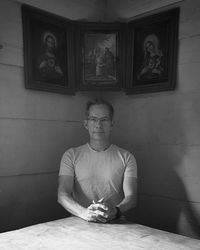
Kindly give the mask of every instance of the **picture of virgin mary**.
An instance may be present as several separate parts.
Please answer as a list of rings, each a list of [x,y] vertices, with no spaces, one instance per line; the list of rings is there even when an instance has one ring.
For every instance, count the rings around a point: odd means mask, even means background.
[[[144,39],[143,46],[143,63],[140,70],[139,74],[137,75],[137,79],[140,80],[159,79],[163,76],[164,71],[163,62],[163,54],[162,50],[159,47],[159,40],[158,36],[154,34],[150,34]]]

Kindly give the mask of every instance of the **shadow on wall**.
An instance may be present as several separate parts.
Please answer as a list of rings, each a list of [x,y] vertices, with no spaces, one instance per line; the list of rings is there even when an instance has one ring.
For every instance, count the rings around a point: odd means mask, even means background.
[[[44,174],[42,175],[30,175],[7,177],[0,177],[0,195],[1,199],[0,212],[0,233],[6,231],[18,229],[27,226],[44,222],[58,219],[63,218],[70,215],[57,203],[57,174]]]
[[[137,222],[145,225],[164,230],[171,232],[177,233],[196,238],[200,238],[200,221],[199,217],[194,209],[192,202],[188,202],[190,199],[187,194],[186,189],[181,179],[174,169],[169,160],[172,155],[167,152],[166,155],[161,156],[166,167],[162,169],[158,161],[157,169],[157,173],[155,177],[155,174],[149,173],[147,177],[143,178],[140,174],[138,175],[142,177],[139,180],[139,195],[137,211]]]
[[[164,230],[189,236],[196,238],[200,238],[200,210],[199,212],[200,205],[198,201],[194,202],[187,192],[187,188],[180,174],[184,172],[186,168],[184,165],[183,159],[188,157],[188,152],[189,148],[186,136],[186,129],[189,124],[185,124],[185,111],[183,105],[177,105],[176,110],[170,110],[161,105],[156,109],[151,109],[147,107],[142,113],[140,109],[141,118],[137,122],[137,113],[136,115],[134,128],[128,127],[128,124],[121,127],[129,132],[126,141],[122,138],[117,138],[117,144],[127,149],[136,148],[133,151],[138,163],[138,205],[136,213],[136,221],[141,224]],[[195,183],[192,183],[192,178],[190,178],[190,189],[195,187]],[[142,131],[138,131],[136,135],[136,126],[139,130],[142,126]],[[193,174],[188,167],[186,173]],[[134,218],[133,214],[129,215],[130,220]],[[145,140],[138,141],[142,138],[146,138],[146,142]],[[128,110],[126,116],[129,117]],[[192,161],[191,166],[192,169]]]

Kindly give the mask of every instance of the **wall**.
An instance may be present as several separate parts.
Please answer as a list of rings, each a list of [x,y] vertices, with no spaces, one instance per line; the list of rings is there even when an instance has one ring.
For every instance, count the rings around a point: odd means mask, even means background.
[[[200,169],[199,165],[200,159],[200,86],[199,82],[200,62],[200,2],[197,0],[190,0],[180,1],[173,6],[171,1],[160,1],[156,0],[148,1],[143,1],[143,6],[139,0],[133,1],[126,0],[122,1],[109,0],[107,6],[107,19],[112,20],[132,20],[135,15],[139,17],[143,16],[177,6],[181,7],[180,14],[179,45],[177,87],[175,91],[167,92],[127,96],[121,93],[106,93],[106,95],[114,104],[117,111],[116,116],[116,126],[114,132],[113,138],[115,142],[128,149],[134,153],[138,162],[139,178],[139,194],[138,219],[140,223],[194,237],[200,237]],[[122,136],[119,137],[118,130]],[[167,6],[164,7],[165,2]]]
[[[90,96],[94,96],[95,93],[78,94],[75,96],[69,96],[25,89],[24,78],[23,47],[21,9],[21,4],[17,2],[8,0],[0,0],[0,44],[4,45],[0,53],[0,201],[0,231],[3,231],[39,222],[57,218],[67,215],[57,202],[56,191],[57,193],[57,177],[60,159],[65,149],[85,142],[87,138],[87,134],[82,125],[83,113],[85,102]],[[85,19],[92,20],[102,15],[102,3],[98,4],[94,1],[83,0],[81,1],[24,1],[27,3],[34,3],[36,7],[53,11],[55,8],[55,13],[73,19]]]

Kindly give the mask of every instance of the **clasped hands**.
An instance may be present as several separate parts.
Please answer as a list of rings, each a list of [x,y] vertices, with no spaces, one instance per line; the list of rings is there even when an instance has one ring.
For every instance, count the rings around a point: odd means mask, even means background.
[[[106,222],[111,220],[115,218],[116,216],[117,211],[115,207],[103,201],[105,199],[103,198],[96,202],[92,201],[94,202],[86,209],[85,221],[86,220],[90,222],[97,222],[106,223]]]

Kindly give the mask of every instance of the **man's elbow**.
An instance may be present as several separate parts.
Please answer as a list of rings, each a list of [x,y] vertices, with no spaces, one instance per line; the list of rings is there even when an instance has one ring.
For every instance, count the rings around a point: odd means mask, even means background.
[[[135,195],[131,195],[129,196],[130,208],[135,208],[137,205],[137,196]]]
[[[67,195],[65,193],[58,191],[57,198],[57,202],[62,205],[63,203],[64,197]]]
[[[61,197],[59,193],[58,193],[57,197],[57,201],[60,205],[61,203]]]

